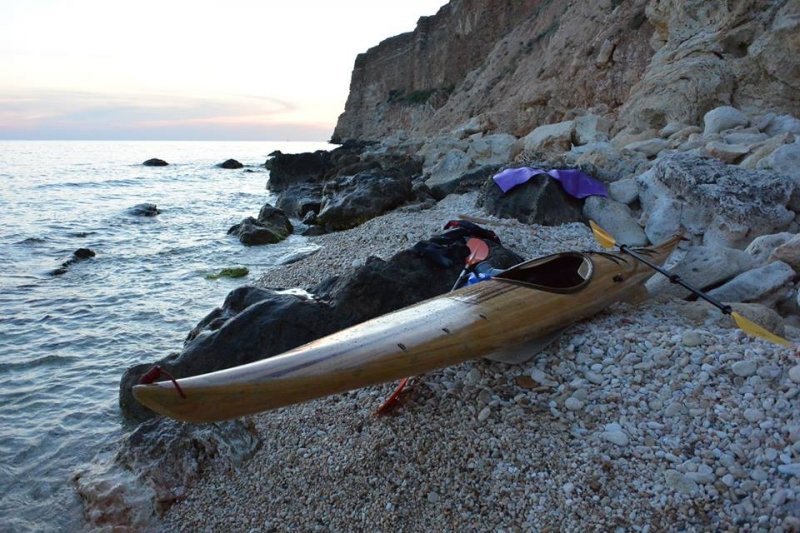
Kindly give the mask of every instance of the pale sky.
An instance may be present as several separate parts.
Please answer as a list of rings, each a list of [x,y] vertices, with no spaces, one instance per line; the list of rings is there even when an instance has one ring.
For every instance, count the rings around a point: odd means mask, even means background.
[[[447,0],[157,0],[0,0],[0,139],[197,139],[220,140],[328,140],[346,101],[353,64],[357,55],[393,35],[413,30],[419,17],[434,14]]]

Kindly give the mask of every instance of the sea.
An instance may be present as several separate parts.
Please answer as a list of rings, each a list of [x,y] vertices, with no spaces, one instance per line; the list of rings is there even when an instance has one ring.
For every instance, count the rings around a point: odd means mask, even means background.
[[[187,333],[233,289],[314,246],[299,234],[273,245],[246,247],[226,231],[247,216],[256,216],[264,203],[276,200],[266,187],[270,175],[263,164],[271,152],[295,153],[332,148],[325,143],[276,142],[38,141],[0,141],[0,531],[68,531],[85,529],[81,503],[70,478],[101,454],[115,449],[124,433],[132,429],[121,416],[118,404],[118,384],[123,371],[131,365],[150,362],[181,349]],[[249,277],[237,279],[207,279],[225,267],[248,267]],[[96,256],[69,265],[61,275],[52,274],[80,248],[90,248]],[[142,203],[156,204],[160,213],[153,217],[136,216],[129,208]],[[243,169],[231,170],[216,167],[231,157],[246,165]],[[168,161],[168,167],[143,167],[143,161],[155,157]]]

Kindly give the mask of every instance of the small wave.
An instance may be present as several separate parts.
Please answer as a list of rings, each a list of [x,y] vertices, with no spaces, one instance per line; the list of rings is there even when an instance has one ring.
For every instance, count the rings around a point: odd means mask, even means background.
[[[16,244],[21,245],[35,245],[44,243],[47,241],[43,238],[39,237],[28,237],[16,243]]]
[[[125,178],[123,179],[113,179],[97,181],[73,182],[49,183],[38,185],[34,188],[48,190],[52,189],[75,188],[122,187],[139,185],[141,181],[137,179]]]
[[[42,367],[62,367],[79,360],[77,357],[69,356],[46,355],[32,360],[15,362],[0,363],[0,372],[4,372],[16,370],[24,370]]]

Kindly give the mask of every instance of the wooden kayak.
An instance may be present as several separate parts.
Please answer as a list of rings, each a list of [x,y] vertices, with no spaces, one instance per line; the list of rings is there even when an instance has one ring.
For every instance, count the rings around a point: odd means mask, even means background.
[[[140,403],[159,413],[178,420],[193,422],[221,421],[430,371],[532,342],[600,311],[612,303],[640,297],[645,288],[641,284],[654,274],[651,269],[628,255],[600,252],[565,252],[523,262],[485,281],[416,304],[343,330],[268,359],[220,371],[177,380],[185,396],[181,396],[171,381],[135,386],[132,393]],[[660,246],[636,249],[656,264],[662,264],[681,238],[674,237]]]

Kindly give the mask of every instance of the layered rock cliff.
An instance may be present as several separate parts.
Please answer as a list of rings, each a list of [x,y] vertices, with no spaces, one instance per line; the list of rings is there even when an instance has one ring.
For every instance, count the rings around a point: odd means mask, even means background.
[[[351,139],[374,140],[397,134],[420,136],[448,132],[470,121],[478,130],[524,135],[540,124],[556,122],[589,111],[606,116],[614,122],[614,131],[659,128],[670,122],[698,123],[706,111],[726,103],[744,110],[800,114],[800,0],[730,0],[722,3],[699,0],[603,0],[596,2],[574,2],[567,0],[452,0],[434,16],[421,18],[415,31],[388,39],[356,58],[347,103],[332,137],[335,142]]]

